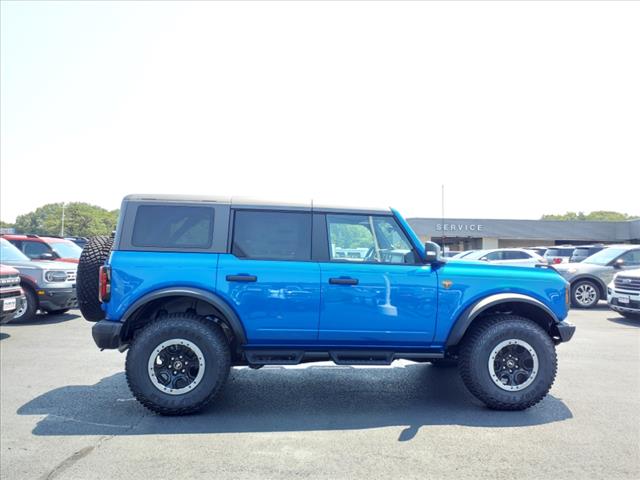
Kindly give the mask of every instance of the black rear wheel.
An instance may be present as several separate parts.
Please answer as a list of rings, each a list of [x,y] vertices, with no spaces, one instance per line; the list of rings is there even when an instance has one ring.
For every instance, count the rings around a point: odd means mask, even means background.
[[[91,238],[83,249],[80,258],[77,273],[77,279],[76,283],[78,302],[79,307],[84,318],[90,321],[98,321],[104,318],[105,314],[101,307],[99,299],[99,268],[105,264],[111,250],[113,242],[113,238],[109,236],[96,236]]]
[[[467,334],[461,348],[459,365],[462,378],[470,392],[492,409],[505,410],[523,410],[536,404],[546,396],[554,381],[557,368],[557,359],[554,345],[548,334],[536,323],[526,318],[515,315],[495,315],[482,321]]]
[[[147,408],[162,415],[182,415],[197,412],[213,401],[225,383],[230,369],[230,354],[228,342],[221,328],[213,322],[192,314],[171,314],[154,321],[146,326],[135,336],[127,355],[126,364],[126,375],[128,384],[135,398]]]

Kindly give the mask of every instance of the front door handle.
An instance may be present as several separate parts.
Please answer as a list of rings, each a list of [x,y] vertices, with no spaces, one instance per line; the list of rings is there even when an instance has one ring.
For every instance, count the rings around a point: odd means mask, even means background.
[[[355,278],[347,277],[335,277],[329,279],[329,283],[331,284],[338,285],[357,285],[359,282],[359,280]]]
[[[228,275],[225,277],[227,281],[232,282],[256,282],[257,280],[257,276],[253,275],[243,274],[239,274],[235,275]]]

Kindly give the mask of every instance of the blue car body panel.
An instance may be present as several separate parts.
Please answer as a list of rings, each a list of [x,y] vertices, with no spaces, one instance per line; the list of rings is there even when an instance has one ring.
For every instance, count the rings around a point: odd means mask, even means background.
[[[489,265],[485,262],[453,260],[438,266],[423,264],[382,264],[347,262],[285,261],[241,259],[229,253],[198,253],[114,250],[107,261],[111,268],[111,299],[103,305],[107,320],[120,321],[131,306],[143,296],[167,287],[191,287],[214,293],[223,299],[241,320],[247,337],[247,346],[295,346],[308,348],[337,347],[415,349],[443,348],[455,323],[468,308],[480,300],[494,294],[515,293],[526,295],[546,305],[561,322],[567,315],[566,281],[552,269]],[[425,257],[424,247],[401,215],[392,209],[394,216],[406,233],[419,257]],[[329,279],[342,277],[358,278],[357,285],[332,284]],[[228,281],[228,275],[253,275],[256,281],[246,282]]]
[[[216,288],[216,275],[219,254],[126,251],[112,251],[109,261],[111,268],[111,300],[103,305],[107,319],[119,321],[131,305],[146,294],[168,287],[191,287],[214,292]]]
[[[217,276],[218,294],[229,303],[243,321],[249,344],[257,345],[310,344],[317,342],[320,305],[320,266],[314,262],[301,262],[240,259],[230,254],[222,254],[219,259]],[[233,282],[226,279],[227,275],[251,275],[257,277],[256,282]]]

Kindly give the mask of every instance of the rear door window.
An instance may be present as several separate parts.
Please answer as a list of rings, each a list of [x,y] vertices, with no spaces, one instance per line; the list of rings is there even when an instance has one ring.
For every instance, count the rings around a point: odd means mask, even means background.
[[[196,206],[154,205],[140,205],[137,210],[132,237],[132,245],[139,247],[150,247],[172,249],[205,249],[211,246],[213,234],[214,216],[214,209],[210,207]]]
[[[310,213],[302,212],[285,212],[236,210],[234,220],[232,254],[241,258],[271,260],[308,261],[311,259],[311,243],[312,217]]]

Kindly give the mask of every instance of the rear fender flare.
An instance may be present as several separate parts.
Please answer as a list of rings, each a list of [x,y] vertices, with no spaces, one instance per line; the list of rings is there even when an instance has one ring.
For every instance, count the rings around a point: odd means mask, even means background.
[[[243,345],[247,343],[246,334],[240,319],[234,310],[229,306],[227,302],[218,295],[202,289],[191,287],[169,287],[146,294],[133,303],[125,312],[120,321],[124,324],[142,307],[152,301],[167,297],[173,297],[177,296],[190,297],[208,303],[220,312],[228,323],[239,345]]]

